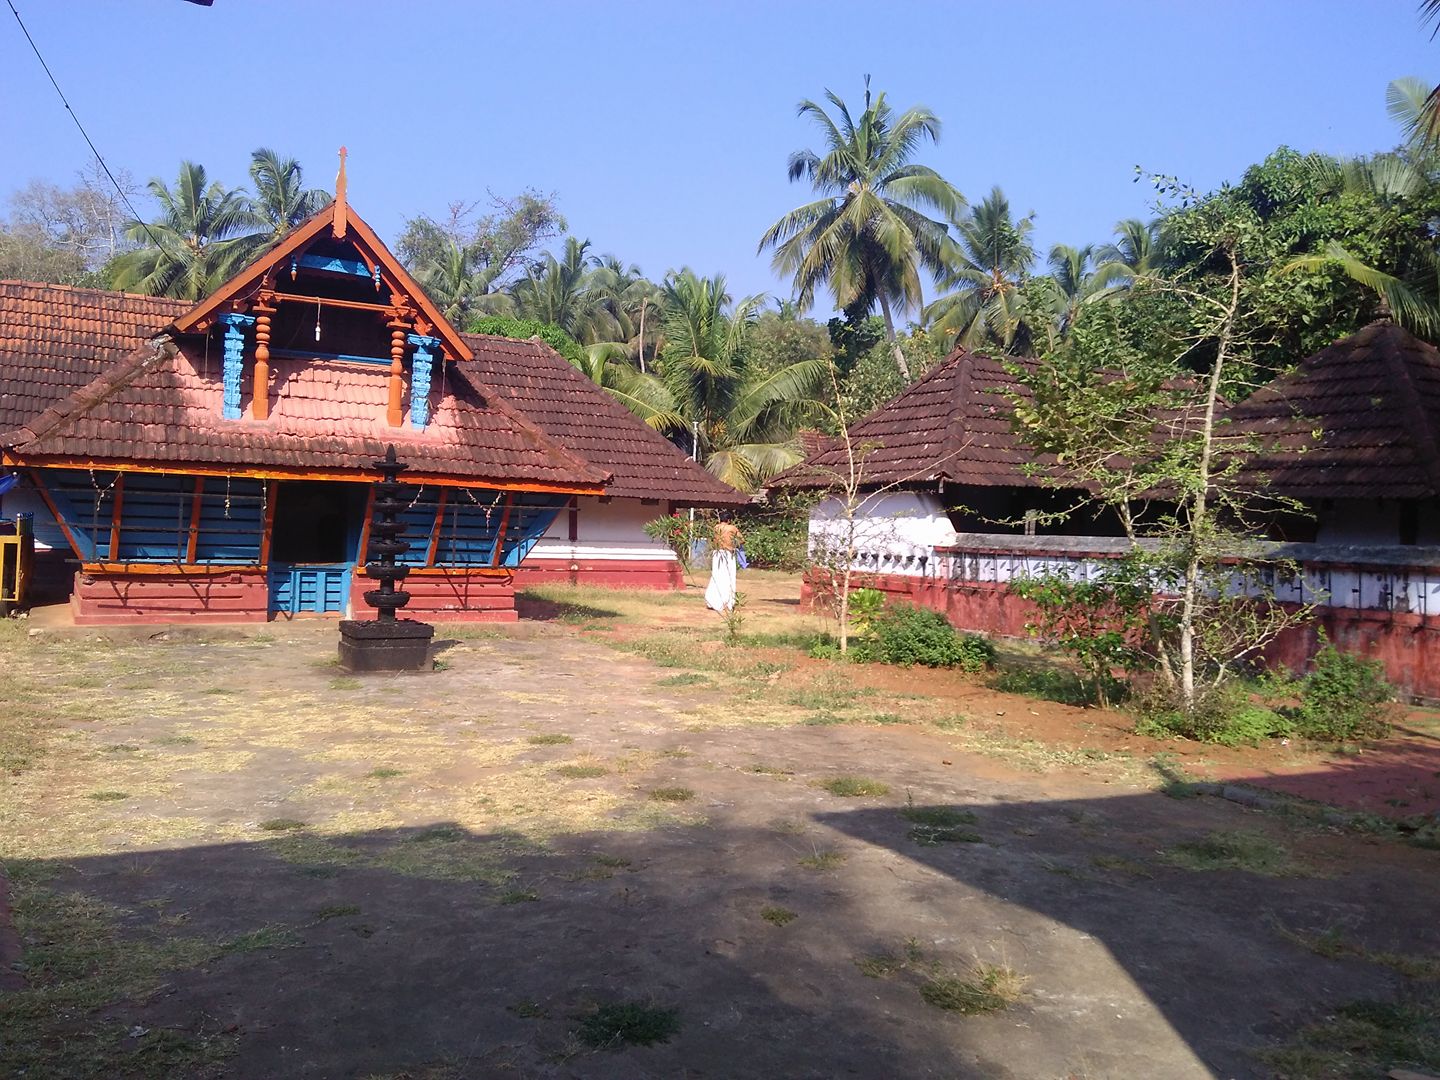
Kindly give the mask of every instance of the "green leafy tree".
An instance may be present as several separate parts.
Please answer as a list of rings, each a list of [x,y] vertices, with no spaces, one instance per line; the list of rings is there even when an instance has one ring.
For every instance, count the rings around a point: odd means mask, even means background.
[[[1034,333],[1024,290],[1036,255],[1031,239],[1035,215],[1012,219],[1009,201],[998,186],[971,211],[953,220],[954,241],[945,246],[947,268],[940,285],[949,291],[924,310],[927,330],[969,348],[994,348],[1021,355],[1030,353]]]
[[[237,270],[268,240],[268,223],[242,190],[228,190],[218,182],[209,182],[203,165],[183,161],[173,188],[157,177],[149,182],[148,190],[160,208],[160,216],[148,223],[134,221],[125,228],[125,237],[140,247],[119,257],[113,265],[112,281],[118,289],[192,300],[205,298]]]
[[[274,241],[332,201],[330,193],[322,189],[304,187],[302,166],[295,159],[282,157],[269,148],[261,148],[252,152],[249,172],[255,193],[252,205],[255,213],[264,220],[269,232],[269,240]]]
[[[614,322],[607,309],[603,291],[591,288],[591,275],[600,260],[589,253],[590,241],[569,237],[560,259],[547,252],[515,285],[511,292],[517,316],[558,326],[582,344],[613,340]]]
[[[774,249],[774,271],[793,279],[795,293],[802,310],[812,306],[817,289],[829,287],[839,308],[870,312],[878,305],[891,343],[896,339],[896,317],[923,305],[922,276],[942,273],[946,230],[942,219],[956,215],[964,204],[961,195],[936,171],[913,160],[923,142],[939,140],[940,121],[930,110],[917,105],[896,116],[882,92],[872,100],[867,76],[864,110],[856,120],[843,99],[827,89],[826,98],[837,114],[833,119],[823,106],[807,99],[798,106],[799,115],[813,120],[824,137],[823,151],[801,150],[791,155],[787,171],[792,182],[807,178],[819,198],[784,215],[760,239],[759,250]],[[903,378],[910,378],[906,358],[898,343],[892,353]]]
[[[802,459],[794,433],[797,425],[815,412],[815,396],[827,376],[828,364],[823,360],[801,360],[771,372],[754,371],[748,359],[749,336],[761,302],[756,296],[732,304],[723,275],[703,279],[687,268],[671,275],[665,285],[663,380],[689,430],[680,434],[707,469],[726,482],[747,491]]]

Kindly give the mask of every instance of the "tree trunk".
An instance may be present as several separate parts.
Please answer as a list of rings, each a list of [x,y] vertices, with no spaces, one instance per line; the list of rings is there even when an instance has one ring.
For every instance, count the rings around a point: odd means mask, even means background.
[[[645,332],[646,312],[649,304],[642,302],[640,314],[639,329],[639,366],[642,374],[646,372],[644,351],[645,347]]]
[[[1185,710],[1190,711],[1195,707],[1195,611],[1203,584],[1201,577],[1201,553],[1208,524],[1208,491],[1211,478],[1215,433],[1215,416],[1223,369],[1233,342],[1240,301],[1240,264],[1236,253],[1232,247],[1228,252],[1230,263],[1230,298],[1220,325],[1216,358],[1209,377],[1201,433],[1201,444],[1196,493],[1191,508],[1186,540],[1188,546],[1179,631],[1181,694]]]
[[[886,328],[887,338],[892,343],[893,356],[900,374],[908,384],[911,380],[911,376],[907,361],[898,342],[889,302],[882,291],[879,296],[879,300]]]

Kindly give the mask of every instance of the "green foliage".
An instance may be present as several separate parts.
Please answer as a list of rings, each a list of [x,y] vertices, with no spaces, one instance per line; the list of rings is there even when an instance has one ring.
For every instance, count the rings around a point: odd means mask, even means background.
[[[1022,667],[1002,671],[992,682],[993,687],[1002,692],[1018,694],[1075,706],[1094,704],[1092,688],[1071,671],[1048,668]]]
[[[906,666],[957,667],[969,673],[977,673],[994,665],[995,647],[985,638],[975,635],[958,633],[939,612],[906,603],[890,605],[871,620],[872,635],[855,643],[856,658]]]
[[[686,573],[692,569],[695,544],[700,540],[709,538],[713,524],[709,518],[697,513],[693,518],[687,514],[676,513],[664,516],[648,522],[643,526],[646,535],[670,548]]]
[[[639,1002],[602,1004],[581,1022],[577,1035],[582,1041],[595,1048],[616,1049],[624,1045],[637,1045],[646,1046],[666,1042],[681,1029],[678,1010]]]
[[[1384,737],[1389,731],[1389,716],[1395,692],[1385,679],[1383,665],[1377,660],[1339,651],[1325,639],[1300,685],[1300,703],[1296,715],[1297,729],[1302,736],[1314,739],[1352,740]]]
[[[885,608],[886,597],[883,591],[867,588],[858,588],[850,591],[848,607],[851,633],[857,637],[864,637],[870,633],[875,619]]]
[[[1178,737],[1233,747],[1244,745],[1257,746],[1269,739],[1289,737],[1295,733],[1295,724],[1281,713],[1261,703],[1256,703],[1240,685],[1231,683],[1212,689],[1198,698],[1193,708],[1187,711],[1176,701],[1173,693],[1161,686],[1154,686],[1135,700],[1135,707],[1138,718],[1135,729],[1138,734],[1158,738]]]
[[[1112,674],[1117,667],[1131,673],[1145,661],[1144,638],[1151,612],[1153,584],[1134,559],[1124,559],[1106,566],[1096,578],[1077,580],[1063,573],[1051,573],[1013,580],[1009,587],[1010,592],[1034,605],[1038,616],[1026,625],[1028,631],[1072,656],[1087,674],[1089,687],[1096,701],[1103,706],[1117,699],[1122,688]]]
[[[748,562],[753,568],[798,571],[804,568],[808,553],[809,508],[816,501],[812,493],[772,492],[764,508],[748,511],[740,515],[737,521],[742,533]]]
[[[520,340],[538,337],[562,356],[579,366],[583,361],[583,353],[579,344],[565,331],[558,326],[533,320],[496,315],[489,315],[473,319],[465,329],[471,333],[492,335]]]

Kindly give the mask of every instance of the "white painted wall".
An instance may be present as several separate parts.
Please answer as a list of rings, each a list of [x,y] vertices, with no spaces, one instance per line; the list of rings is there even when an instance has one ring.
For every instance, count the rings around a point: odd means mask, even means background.
[[[569,509],[563,507],[529,555],[527,561],[540,559],[587,560],[645,560],[663,562],[676,562],[674,554],[667,546],[651,539],[644,533],[644,524],[666,514],[666,504],[645,505],[638,499],[613,498],[603,503],[599,497],[583,496],[578,499],[577,541],[572,544],[569,539]]]
[[[953,544],[956,533],[937,494],[922,492],[895,491],[871,496],[857,509],[855,523],[856,567],[865,571],[924,576],[933,572],[934,547]],[[849,528],[842,499],[827,498],[812,508],[809,524],[809,544],[812,557],[823,560],[824,553],[842,547]]]

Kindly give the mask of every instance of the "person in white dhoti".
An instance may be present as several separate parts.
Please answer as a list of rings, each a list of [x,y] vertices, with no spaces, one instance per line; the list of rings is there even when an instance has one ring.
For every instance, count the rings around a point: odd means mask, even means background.
[[[707,607],[718,612],[727,613],[735,607],[737,587],[737,550],[743,541],[740,531],[733,523],[728,512],[723,511],[712,535],[712,572],[705,594]]]

